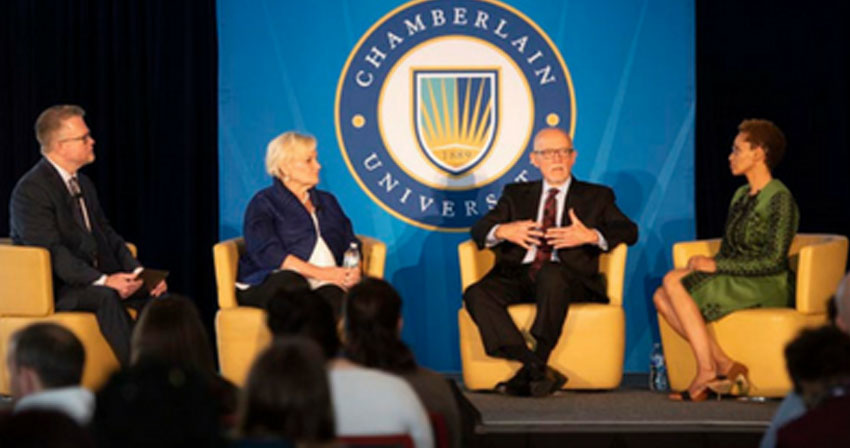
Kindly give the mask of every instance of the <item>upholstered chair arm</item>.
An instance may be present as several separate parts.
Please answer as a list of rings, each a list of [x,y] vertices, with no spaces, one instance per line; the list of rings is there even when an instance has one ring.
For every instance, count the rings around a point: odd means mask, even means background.
[[[356,235],[361,242],[363,265],[363,271],[364,275],[382,279],[384,275],[387,247],[386,249],[386,244],[375,238],[363,235]]]
[[[47,249],[39,247],[25,246],[14,246],[7,240],[0,244],[0,316],[33,317],[49,316],[54,310],[52,276],[50,255]]]
[[[599,261],[599,272],[604,274],[606,279],[606,293],[612,305],[622,306],[627,255],[628,248],[625,243],[621,243],[609,252],[601,255]]]
[[[848,250],[848,238],[838,235],[824,235],[820,241],[801,247],[798,255],[796,283],[796,307],[799,312],[806,314],[825,313],[828,299],[834,294],[839,283],[844,276]]]
[[[235,308],[237,305],[235,286],[238,269],[238,263],[240,255],[244,249],[244,240],[241,236],[229,240],[223,241],[214,245],[213,250],[214,264],[215,268],[219,307],[222,309]]]
[[[468,240],[458,245],[458,251],[460,263],[461,279],[461,290],[465,291],[467,287],[480,280],[492,267],[495,263],[495,254],[490,249],[479,250],[476,244],[473,240]]]
[[[699,255],[712,257],[720,250],[721,239],[717,238],[711,239],[699,240],[675,243],[673,247],[673,264],[676,269],[685,268],[689,259],[694,256]]]

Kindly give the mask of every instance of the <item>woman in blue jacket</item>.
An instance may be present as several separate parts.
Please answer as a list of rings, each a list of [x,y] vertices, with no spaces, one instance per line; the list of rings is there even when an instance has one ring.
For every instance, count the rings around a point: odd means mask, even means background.
[[[242,305],[266,308],[269,301],[278,294],[309,287],[330,302],[338,317],[341,310],[345,290],[358,282],[361,274],[358,268],[340,268],[344,253],[352,242],[358,243],[350,221],[333,195],[315,188],[319,181],[320,165],[317,158],[316,141],[314,137],[290,131],[278,136],[267,145],[266,169],[273,179],[272,185],[256,193],[246,209],[243,227],[245,250],[239,261],[237,300]]]

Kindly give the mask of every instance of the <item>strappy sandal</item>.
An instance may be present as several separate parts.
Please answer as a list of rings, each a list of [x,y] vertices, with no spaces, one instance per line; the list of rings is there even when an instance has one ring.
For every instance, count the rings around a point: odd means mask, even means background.
[[[676,401],[682,401],[699,402],[711,399],[721,400],[725,396],[729,396],[732,387],[732,383],[725,379],[716,378],[704,384],[703,388],[694,394],[691,394],[689,390],[671,394],[667,397],[671,400]]]
[[[736,396],[744,396],[749,393],[751,386],[748,375],[749,372],[746,366],[738,362],[734,362],[724,375],[718,375],[718,379],[731,381],[732,387],[728,394]]]

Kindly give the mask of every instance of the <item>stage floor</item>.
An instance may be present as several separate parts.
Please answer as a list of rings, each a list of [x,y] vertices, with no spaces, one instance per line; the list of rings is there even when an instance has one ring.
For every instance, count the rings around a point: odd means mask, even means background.
[[[667,399],[667,393],[658,393],[648,390],[647,375],[625,375],[621,388],[611,391],[564,391],[547,398],[527,398],[511,397],[489,392],[462,392],[477,414],[474,432],[479,446],[497,447],[506,446],[555,446],[568,442],[575,446],[752,446],[756,445],[779,404],[779,400],[743,401],[732,399],[694,403],[675,402]]]

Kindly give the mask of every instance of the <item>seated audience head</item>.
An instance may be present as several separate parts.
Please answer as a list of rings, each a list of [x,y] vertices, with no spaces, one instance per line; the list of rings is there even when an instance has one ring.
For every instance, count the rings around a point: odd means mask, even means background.
[[[285,339],[278,339],[258,356],[250,370],[240,404],[238,423],[238,429],[241,436],[249,438],[280,438],[302,444],[330,442],[335,438],[333,411],[324,355],[318,345],[308,338],[296,336]]]
[[[164,298],[155,300],[148,304],[142,312],[133,331],[131,341],[131,364],[152,360],[169,365],[189,367],[205,373],[216,373],[212,349],[197,309],[189,299],[174,295]]]
[[[363,365],[399,373],[414,370],[417,366],[413,353],[400,338],[402,319],[401,312],[402,300],[394,288],[387,282],[380,279],[368,278],[351,288],[347,296],[345,319],[346,341],[346,355],[352,360]]]
[[[793,382],[795,391],[801,396],[809,408],[814,407],[824,399],[833,386],[850,384],[850,336],[834,326],[825,326],[818,328],[805,330],[794,340],[785,347],[785,355],[787,368]]]
[[[317,143],[315,138],[311,136],[292,131],[288,131],[271,140],[267,147],[265,163],[268,174],[279,179],[285,184],[292,182],[302,186],[315,186],[318,182],[318,174],[320,167],[317,158]]]
[[[848,273],[840,283],[834,299],[836,308],[836,325],[850,335],[850,273]]]
[[[746,119],[741,122],[738,127],[739,132],[733,143],[733,150],[729,157],[732,167],[733,174],[743,174],[753,164],[763,163],[769,171],[773,171],[778,165],[784,156],[786,148],[786,140],[784,134],[773,122],[762,119]]]
[[[115,374],[97,395],[95,414],[92,424],[97,446],[101,448],[116,447],[138,448],[214,447],[223,446],[217,406],[209,388],[207,377],[193,369],[163,364],[151,361],[136,365]]]
[[[80,385],[85,359],[85,350],[78,338],[69,330],[59,325],[51,323],[37,323],[29,326],[13,334],[11,338],[6,362],[10,376],[10,386],[12,395],[18,398],[50,389]]]
[[[178,366],[198,372],[207,378],[210,389],[217,401],[219,412],[225,423],[231,423],[237,407],[238,388],[217,374],[212,348],[196,307],[189,299],[172,294],[168,297],[155,300],[148,304],[141,314],[132,334],[131,343],[131,365],[138,365],[152,362],[169,366]]]
[[[314,341],[321,347],[325,357],[329,360],[337,356],[340,348],[340,343],[335,318],[331,305],[325,300],[314,292],[309,290],[286,294],[279,294],[269,302],[267,322],[269,328],[275,338],[284,338],[292,336],[304,336]]]

